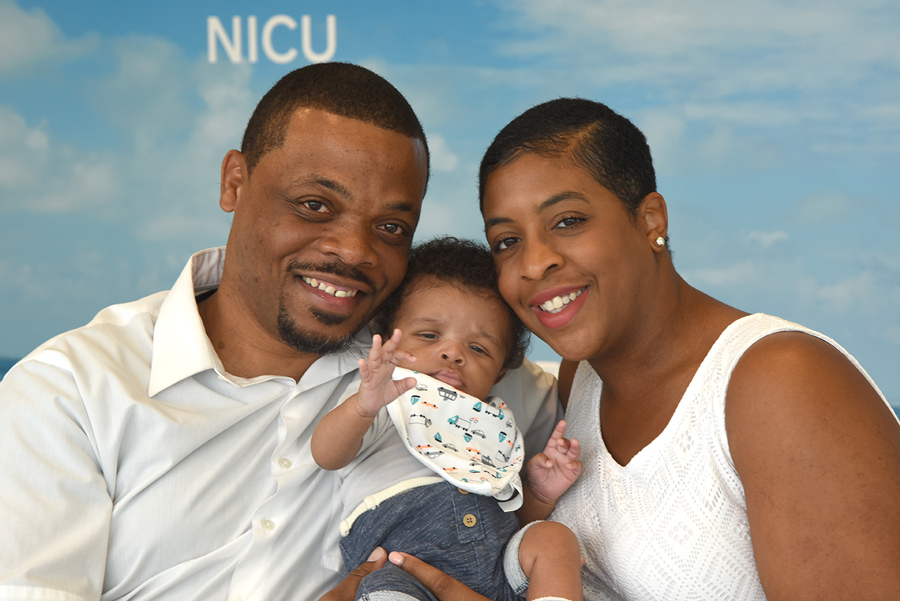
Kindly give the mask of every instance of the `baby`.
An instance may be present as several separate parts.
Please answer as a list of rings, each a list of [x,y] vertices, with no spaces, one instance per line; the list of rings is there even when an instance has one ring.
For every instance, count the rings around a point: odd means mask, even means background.
[[[522,361],[527,343],[527,330],[499,296],[491,253],[475,243],[444,237],[413,248],[405,281],[386,303],[377,328],[390,337],[374,336],[367,362],[360,360],[360,389],[319,421],[310,446],[316,463],[324,469],[341,470],[342,524],[341,550],[347,571],[364,562],[375,546],[410,553],[444,571],[490,599],[557,599],[582,600],[580,552],[576,538],[567,527],[551,521],[533,522],[521,529],[515,515],[504,510],[495,498],[466,491],[437,474],[457,468],[426,464],[445,449],[459,450],[438,435],[433,447],[415,457],[394,427],[385,407],[393,401],[422,404],[407,410],[431,427],[431,420],[418,409],[430,403],[414,394],[435,382],[446,399],[468,403],[486,419],[499,417],[514,430],[498,435],[501,442],[517,446],[518,436],[501,400],[487,398],[492,386]],[[543,452],[530,459],[525,494],[506,502],[506,509],[525,503],[520,515],[546,515],[539,505],[551,504],[574,482],[581,470],[578,442],[563,439],[565,422],[559,422]],[[357,599],[435,599],[423,586],[405,571],[390,564],[362,579]],[[476,428],[462,428],[472,445],[465,447],[472,465],[517,483],[520,463],[503,464],[489,457],[510,458],[518,448],[501,444],[499,453],[482,455],[475,447],[499,438]],[[396,366],[416,371],[416,376],[392,380]],[[450,431],[462,424],[450,418]]]

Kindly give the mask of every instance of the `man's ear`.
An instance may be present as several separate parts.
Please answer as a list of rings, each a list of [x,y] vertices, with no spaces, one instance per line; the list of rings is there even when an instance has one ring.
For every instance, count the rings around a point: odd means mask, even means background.
[[[247,174],[246,162],[242,154],[237,150],[232,149],[224,157],[221,169],[220,199],[219,203],[222,210],[229,213],[234,211],[237,205],[240,195],[241,189],[246,180]]]
[[[665,248],[665,244],[660,244],[659,239],[665,241],[667,237],[668,220],[666,203],[662,195],[656,192],[649,194],[642,200],[638,210],[638,225],[643,229],[645,236],[652,248],[656,249]]]

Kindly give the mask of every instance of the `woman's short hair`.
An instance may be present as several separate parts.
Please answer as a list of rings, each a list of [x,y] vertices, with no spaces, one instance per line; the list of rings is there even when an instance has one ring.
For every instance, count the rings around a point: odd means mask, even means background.
[[[550,158],[566,156],[589,173],[599,184],[613,192],[625,205],[632,216],[636,216],[637,210],[643,198],[656,190],[656,180],[650,150],[644,135],[634,124],[602,103],[580,98],[559,98],[532,107],[514,119],[498,133],[482,159],[479,175],[479,196],[482,213],[484,208],[484,196],[487,177],[498,168],[511,163],[523,153],[531,153]]]

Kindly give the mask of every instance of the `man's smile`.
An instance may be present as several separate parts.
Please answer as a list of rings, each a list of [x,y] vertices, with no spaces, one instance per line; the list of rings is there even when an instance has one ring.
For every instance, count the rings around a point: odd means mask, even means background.
[[[301,279],[310,286],[324,292],[329,295],[339,298],[354,297],[359,291],[358,289],[343,287],[327,282],[319,280],[315,278],[305,276],[301,276]]]

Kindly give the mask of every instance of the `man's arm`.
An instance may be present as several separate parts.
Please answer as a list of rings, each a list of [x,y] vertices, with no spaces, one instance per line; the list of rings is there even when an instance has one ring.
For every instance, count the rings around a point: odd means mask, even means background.
[[[768,599],[895,599],[900,587],[900,427],[890,410],[861,372],[833,346],[805,334],[792,332],[770,335],[752,346],[737,365],[729,385],[726,409],[726,425],[731,454],[744,487],[754,551],[762,584]]]
[[[100,598],[104,576],[112,506],[107,484],[99,464],[91,423],[72,374],[62,366],[32,359],[15,366],[0,384],[0,498],[0,590],[4,595],[12,589],[36,599],[59,598],[62,592],[74,599],[96,600]]]
[[[360,582],[364,577],[381,568],[386,563],[387,557],[385,550],[379,547],[374,550],[366,562],[350,572],[341,582],[340,584],[320,598],[319,601],[354,601]]]

